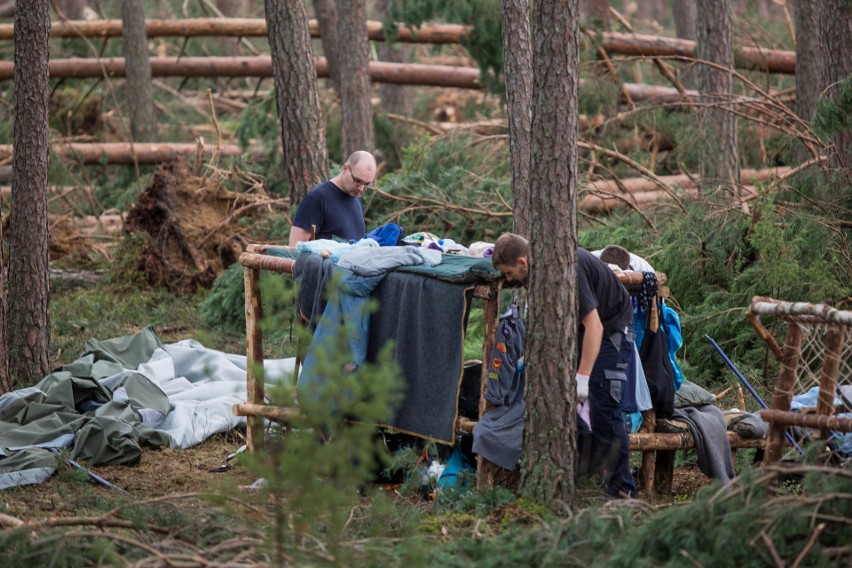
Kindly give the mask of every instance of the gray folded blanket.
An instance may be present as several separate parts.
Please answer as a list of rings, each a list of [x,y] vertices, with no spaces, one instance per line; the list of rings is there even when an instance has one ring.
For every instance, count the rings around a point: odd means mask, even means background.
[[[721,411],[714,406],[709,404],[696,407],[687,407],[674,410],[674,418],[686,422],[694,439],[698,457],[698,464],[701,471],[710,477],[727,481],[735,476],[730,444],[727,436],[725,419]]]

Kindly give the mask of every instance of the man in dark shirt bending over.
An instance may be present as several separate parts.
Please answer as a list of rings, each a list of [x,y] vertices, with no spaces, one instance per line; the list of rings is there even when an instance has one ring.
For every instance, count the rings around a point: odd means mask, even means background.
[[[351,154],[343,165],[340,174],[313,187],[301,202],[294,217],[289,238],[289,246],[295,246],[297,242],[310,241],[312,225],[316,227],[316,239],[329,239],[337,237],[347,240],[359,240],[365,235],[366,229],[360,197],[366,189],[371,188],[376,176],[376,162],[374,157],[366,151],[356,151]]]
[[[628,439],[621,411],[622,394],[627,384],[627,371],[633,352],[633,310],[628,292],[609,268],[585,249],[577,248],[577,286],[579,309],[579,359],[576,377],[578,398],[582,401],[588,398],[590,405],[590,417],[593,445],[593,467],[601,468],[608,495],[615,497],[634,497],[636,493],[635,481],[630,470]],[[493,266],[501,271],[508,281],[527,282],[529,269],[528,260],[529,245],[525,238],[507,232],[496,241],[492,257]]]

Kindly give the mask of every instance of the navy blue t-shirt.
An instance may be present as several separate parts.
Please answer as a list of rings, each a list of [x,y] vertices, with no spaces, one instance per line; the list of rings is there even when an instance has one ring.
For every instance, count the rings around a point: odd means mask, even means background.
[[[347,240],[357,240],[362,238],[366,232],[362,206],[360,199],[349,196],[328,179],[312,188],[300,203],[293,219],[293,225],[309,231],[312,225],[316,225],[317,230],[316,239],[329,239],[337,237]]]
[[[604,329],[605,338],[620,330],[624,330],[632,320],[633,312],[629,294],[609,267],[602,261],[583,248],[577,247],[577,269],[579,316],[580,320],[596,307]]]

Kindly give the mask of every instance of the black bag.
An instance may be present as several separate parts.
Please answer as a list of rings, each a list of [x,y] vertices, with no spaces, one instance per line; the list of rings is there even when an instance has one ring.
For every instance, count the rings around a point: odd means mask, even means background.
[[[648,385],[653,405],[657,418],[672,418],[674,407],[674,372],[668,353],[668,337],[661,327],[655,332],[646,327],[641,345],[639,350],[639,354]]]

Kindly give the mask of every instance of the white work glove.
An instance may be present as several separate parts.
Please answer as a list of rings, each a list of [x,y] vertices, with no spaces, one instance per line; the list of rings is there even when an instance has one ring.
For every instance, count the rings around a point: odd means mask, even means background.
[[[589,394],[589,375],[578,373],[576,375],[577,391],[577,395],[580,402],[584,401],[588,398]]]

